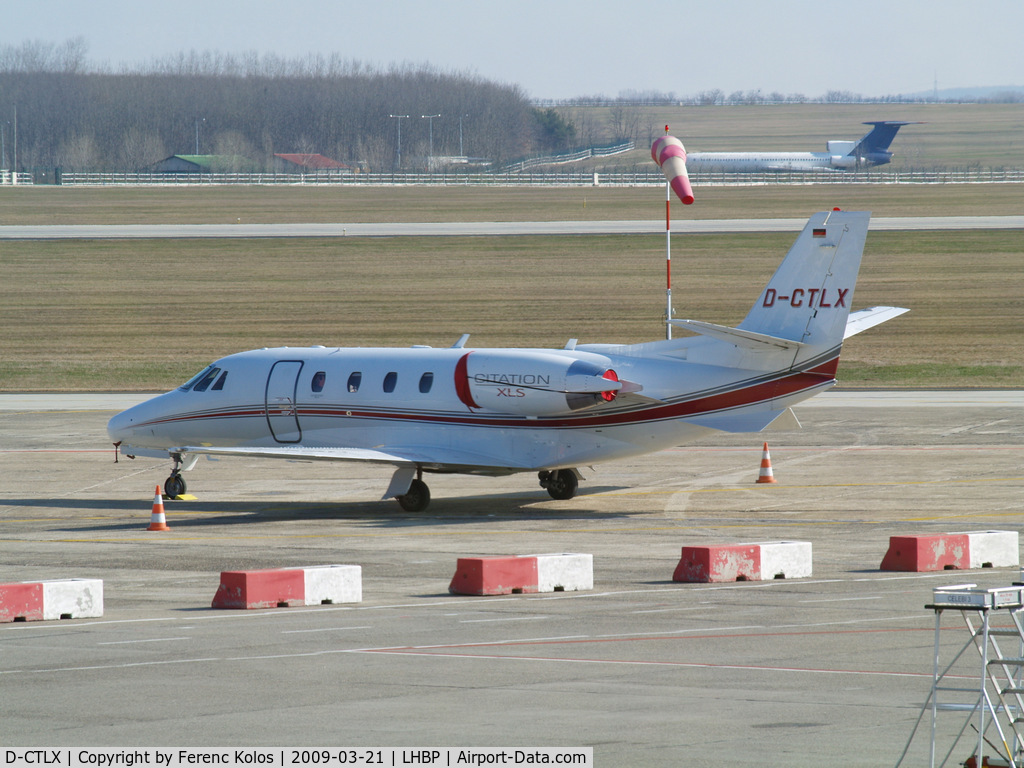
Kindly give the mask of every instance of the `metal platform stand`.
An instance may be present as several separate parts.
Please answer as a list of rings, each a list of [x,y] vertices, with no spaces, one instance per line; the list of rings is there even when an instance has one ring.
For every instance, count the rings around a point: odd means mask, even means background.
[[[933,603],[924,606],[935,611],[934,666],[932,688],[896,767],[900,767],[927,712],[931,715],[929,768],[946,766],[955,748],[970,726],[978,733],[973,755],[965,762],[956,765],[1024,768],[1024,584],[1005,588],[977,589],[973,583],[933,589]],[[945,667],[940,667],[940,642],[944,612],[959,613],[968,632],[964,644]],[[966,717],[950,747],[937,763],[937,727],[939,713],[966,713]],[[978,682],[971,687],[963,678],[977,677]],[[968,649],[972,647],[978,652],[980,666]]]

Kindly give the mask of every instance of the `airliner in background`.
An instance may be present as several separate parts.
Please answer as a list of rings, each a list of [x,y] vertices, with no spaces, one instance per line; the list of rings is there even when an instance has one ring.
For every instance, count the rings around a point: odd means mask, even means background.
[[[798,171],[823,169],[830,170],[855,170],[889,163],[894,155],[888,148],[901,126],[921,123],[908,121],[872,121],[863,123],[874,127],[858,141],[844,140],[828,140],[826,144],[827,152],[687,152],[686,170],[690,173],[705,171],[728,172]]]

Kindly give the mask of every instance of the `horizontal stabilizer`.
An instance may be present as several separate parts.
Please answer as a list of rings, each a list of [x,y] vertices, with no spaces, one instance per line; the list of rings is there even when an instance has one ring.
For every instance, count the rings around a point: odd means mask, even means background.
[[[692,320],[673,319],[668,321],[673,325],[687,329],[697,333],[719,339],[748,349],[763,350],[767,346],[788,350],[797,349],[805,345],[800,342],[751,331]]]
[[[756,411],[742,410],[737,412],[729,411],[711,414],[694,418],[685,419],[689,423],[724,432],[736,433],[759,432],[771,426],[781,429],[800,429],[801,425],[792,409],[788,408],[782,410],[764,410]]]
[[[848,317],[844,335],[844,339],[853,336],[879,324],[883,323],[909,311],[909,309],[896,307],[880,306],[851,312]]]

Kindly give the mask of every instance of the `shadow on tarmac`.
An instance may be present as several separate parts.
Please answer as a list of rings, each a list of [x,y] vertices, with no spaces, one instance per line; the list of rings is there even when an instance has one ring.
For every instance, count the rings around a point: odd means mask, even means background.
[[[570,503],[574,508],[564,508],[565,502],[550,501],[537,492],[507,493],[468,497],[434,498],[428,511],[419,513],[405,512],[392,500],[327,502],[289,501],[164,501],[164,510],[169,526],[187,528],[200,528],[279,521],[360,520],[366,527],[387,528],[479,524],[509,521],[577,520],[603,520],[644,516],[644,512],[615,512],[577,507],[590,494],[622,490],[617,487],[590,487]],[[0,498],[0,503],[10,509],[45,508],[97,513],[109,518],[131,517],[120,521],[59,527],[70,532],[133,530],[150,517],[151,509],[146,504],[122,500],[100,499]],[[68,517],[55,517],[53,521],[72,522]]]

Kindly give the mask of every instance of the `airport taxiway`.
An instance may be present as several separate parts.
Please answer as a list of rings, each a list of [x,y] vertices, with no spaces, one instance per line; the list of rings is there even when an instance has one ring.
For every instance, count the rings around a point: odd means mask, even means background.
[[[154,486],[165,479],[169,461],[115,459],[104,430],[108,417],[140,396],[0,395],[0,582],[76,577],[104,579],[106,613],[102,619],[0,624],[0,742],[12,746],[593,746],[596,765],[895,765],[931,685],[935,615],[925,608],[933,587],[955,583],[1006,586],[1020,576],[1016,568],[950,573],[888,573],[877,570],[892,534],[1019,529],[1024,507],[1024,392],[860,392],[838,389],[796,408],[804,430],[718,437],[652,455],[586,469],[578,498],[553,502],[529,475],[495,479],[449,476],[431,477],[434,500],[426,513],[411,514],[378,499],[389,477],[387,468],[237,459],[201,462],[187,477],[195,502],[167,502],[168,533],[147,532]],[[363,568],[363,601],[357,604],[250,611],[211,610],[220,570],[354,563]],[[593,553],[595,588],[588,592],[492,597],[454,596],[446,591],[459,556],[579,552]],[[724,584],[678,584],[670,580],[683,545],[778,540],[812,541],[815,573],[808,579]],[[777,485],[755,485],[763,439],[769,440]],[[964,721],[950,712],[939,737],[948,740]],[[911,748],[918,765],[927,757],[927,737],[918,736]],[[949,628],[943,647],[961,647],[964,638]]]
[[[43,225],[0,225],[0,240],[201,238],[334,237],[458,236],[563,235],[649,234],[665,232],[663,220],[612,220],[472,222],[392,222],[306,223],[255,224],[239,222],[227,224]],[[870,231],[927,230],[1024,229],[1024,216],[945,216],[941,217],[873,217]],[[806,218],[720,219],[681,219],[671,223],[675,234],[712,233],[800,232],[806,223]]]

